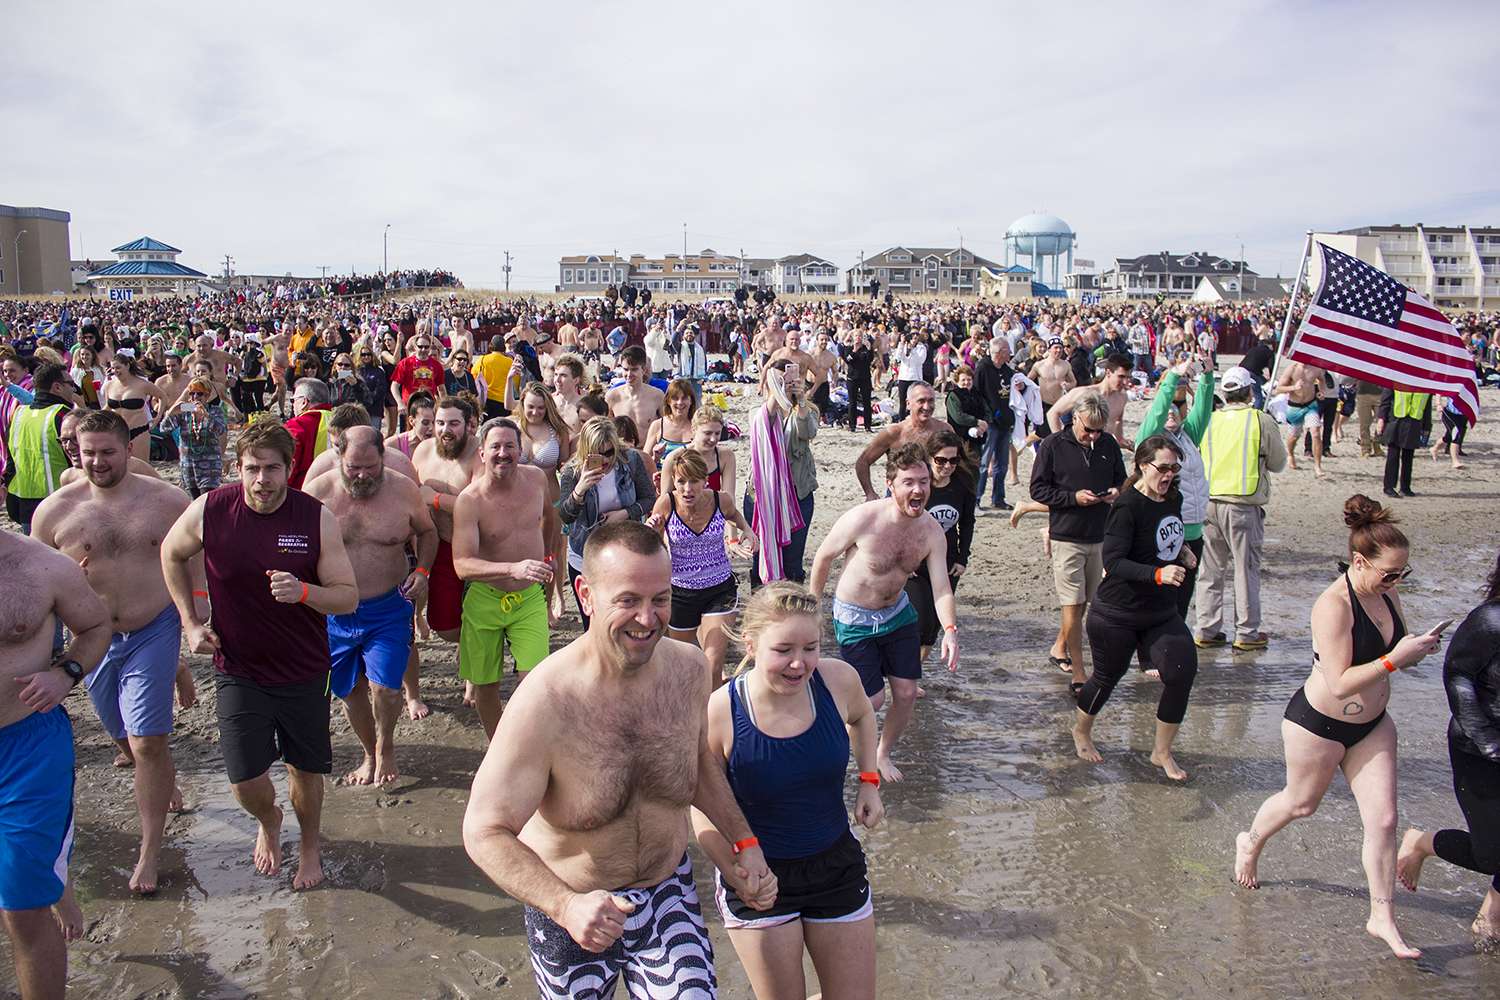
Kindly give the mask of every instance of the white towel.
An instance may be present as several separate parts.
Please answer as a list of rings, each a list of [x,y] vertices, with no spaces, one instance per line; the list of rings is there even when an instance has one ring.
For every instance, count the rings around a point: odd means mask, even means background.
[[[1045,419],[1045,411],[1040,395],[1039,386],[1024,374],[1016,373],[1012,379],[1010,405],[1016,416],[1013,428],[1013,444],[1018,450],[1025,445],[1028,421],[1034,426],[1040,425]]]

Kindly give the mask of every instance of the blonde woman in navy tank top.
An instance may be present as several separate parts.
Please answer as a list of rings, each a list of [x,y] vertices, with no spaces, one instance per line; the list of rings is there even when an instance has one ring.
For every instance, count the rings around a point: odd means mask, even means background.
[[[848,799],[853,798],[852,821],[873,829],[885,814],[878,789],[876,718],[857,671],[844,661],[819,657],[821,630],[817,602],[805,588],[785,580],[765,584],[746,603],[741,638],[753,669],[745,670],[709,698],[707,739],[711,755],[724,763],[729,784],[754,836],[732,845],[696,808],[691,815],[699,844],[721,872],[735,864],[735,854],[753,844],[760,847],[777,882],[777,899],[769,910],[752,910],[718,877],[715,893],[727,932],[758,1000],[807,997],[803,955],[810,955],[824,996],[864,1000],[876,997],[875,924],[863,848],[852,832]],[[852,791],[847,770],[851,749],[860,775]]]

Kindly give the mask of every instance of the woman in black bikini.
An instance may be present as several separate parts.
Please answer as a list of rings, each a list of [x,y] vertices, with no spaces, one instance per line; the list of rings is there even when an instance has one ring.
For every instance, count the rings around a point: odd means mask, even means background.
[[[104,405],[123,417],[130,429],[131,456],[143,460],[149,460],[149,431],[152,418],[146,410],[148,401],[155,398],[158,412],[176,401],[169,399],[161,388],[141,376],[139,363],[135,359],[133,349],[121,348],[115,352],[111,362],[112,377],[101,388]]]
[[[1287,767],[1287,786],[1262,804],[1249,831],[1237,835],[1235,880],[1248,888],[1258,888],[1257,863],[1267,839],[1292,821],[1313,814],[1341,768],[1356,799],[1364,827],[1363,860],[1371,894],[1367,932],[1385,941],[1399,958],[1419,958],[1420,951],[1406,944],[1394,923],[1393,896],[1396,861],[1396,728],[1385,711],[1391,692],[1390,674],[1410,667],[1439,648],[1440,634],[1407,634],[1394,588],[1408,574],[1409,543],[1390,510],[1360,494],[1345,502],[1344,521],[1351,529],[1349,570],[1318,598],[1311,617],[1314,646],[1313,673],[1287,706],[1282,727]]]

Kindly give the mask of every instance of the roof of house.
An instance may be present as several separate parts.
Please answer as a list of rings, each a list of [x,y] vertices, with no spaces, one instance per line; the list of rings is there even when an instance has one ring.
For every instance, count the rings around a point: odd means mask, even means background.
[[[952,266],[959,252],[958,248],[931,248],[896,246],[875,255],[865,258],[864,267],[878,266],[889,267],[893,265],[889,255],[893,253],[904,253],[910,256],[910,263],[916,263],[934,257]],[[971,259],[966,263],[979,266],[996,268],[1001,266],[976,254],[972,250],[965,248],[963,254]],[[855,271],[858,267],[847,269]]]
[[[1019,265],[999,266],[986,265],[983,269],[993,274],[998,274],[1030,275],[1037,273],[1031,269]]]
[[[23,207],[0,205],[0,216],[19,218],[35,218],[68,223],[71,215],[65,211],[36,207]]]
[[[90,280],[103,276],[138,276],[142,275],[186,277],[206,277],[205,273],[190,268],[172,261],[150,260],[128,260],[118,262],[101,270],[93,272],[88,276]]]
[[[1115,258],[1115,270],[1119,272],[1197,274],[1201,275],[1235,273],[1249,276],[1257,274],[1241,262],[1206,253],[1176,254],[1164,251],[1160,253],[1144,255],[1134,258]]]
[[[168,245],[149,237],[142,237],[134,241],[114,248],[111,253],[134,252],[151,252],[182,253],[180,249]]]
[[[812,264],[835,266],[828,260],[809,254],[805,253],[778,258],[774,263],[793,266],[802,266]]]
[[[1285,298],[1289,292],[1279,280],[1263,277],[1252,277],[1248,273],[1239,290],[1232,289],[1226,286],[1234,279],[1230,276],[1203,276],[1192,296],[1192,301],[1254,301]]]

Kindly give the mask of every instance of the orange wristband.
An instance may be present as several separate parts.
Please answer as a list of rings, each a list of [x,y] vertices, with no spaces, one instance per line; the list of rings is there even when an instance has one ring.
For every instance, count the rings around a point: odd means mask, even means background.
[[[307,583],[303,581],[303,592],[301,597],[297,603],[305,603],[309,593],[309,588]]]
[[[441,511],[440,502],[441,493],[435,493],[433,504],[434,511]]]
[[[1388,656],[1383,655],[1380,661],[1389,673],[1394,673],[1398,668],[1390,661]]]
[[[874,785],[878,789],[881,783],[881,780],[878,772],[859,772],[859,779],[861,783],[866,783]]]
[[[429,571],[419,566],[414,567],[414,572],[420,573],[425,577],[429,577]]]
[[[1162,582],[1162,569],[1160,567],[1156,569],[1154,576],[1155,576],[1155,581],[1159,586]]]
[[[198,591],[196,590],[192,592],[194,597],[200,597],[208,598],[209,594],[205,591]]]
[[[732,854],[737,855],[747,848],[759,846],[758,837],[752,836],[737,842],[732,845]]]

